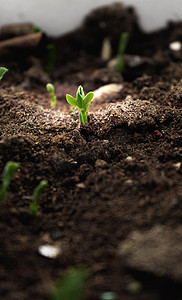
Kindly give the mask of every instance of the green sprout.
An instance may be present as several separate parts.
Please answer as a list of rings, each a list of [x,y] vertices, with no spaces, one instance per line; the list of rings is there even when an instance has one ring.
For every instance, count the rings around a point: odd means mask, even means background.
[[[51,71],[56,59],[56,47],[54,43],[51,43],[46,46],[47,53],[46,62],[45,71],[49,76],[51,73]]]
[[[46,87],[48,92],[49,92],[51,99],[51,108],[55,108],[56,106],[56,99],[54,86],[50,83],[47,83]]]
[[[48,184],[47,180],[42,180],[36,187],[33,194],[33,201],[30,205],[29,207],[32,215],[35,217],[38,215],[38,206],[39,198],[43,191],[48,185]]]
[[[37,25],[33,25],[32,30],[33,34],[34,33],[42,32],[41,28]]]
[[[94,93],[92,92],[90,92],[85,96],[82,86],[79,86],[76,94],[76,98],[75,98],[68,94],[66,94],[66,99],[69,104],[73,106],[73,109],[77,108],[79,111],[79,118],[81,123],[87,123],[88,121],[88,112],[91,101],[93,99],[94,95]]]
[[[88,278],[88,274],[86,270],[82,268],[75,268],[75,269],[67,271],[67,272],[55,285],[51,291],[51,295],[50,300],[81,300],[85,299],[85,287],[86,279]]]
[[[15,162],[11,161],[10,161],[8,162],[7,162],[4,168],[2,178],[2,185],[0,189],[0,200],[4,202],[8,201],[7,200],[7,191],[12,179],[16,172],[19,167],[19,164]]]
[[[124,69],[124,57],[123,57],[127,46],[129,35],[129,33],[127,32],[123,32],[120,37],[119,47],[118,52],[118,59],[117,68],[120,75],[122,76]]]
[[[0,81],[2,79],[4,75],[8,70],[8,69],[4,67],[0,67]]]

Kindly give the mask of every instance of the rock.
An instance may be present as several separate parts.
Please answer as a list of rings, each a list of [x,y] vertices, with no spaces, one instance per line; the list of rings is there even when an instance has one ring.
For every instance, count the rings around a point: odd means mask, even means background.
[[[60,247],[46,244],[47,245],[43,245],[39,246],[38,251],[39,254],[47,258],[53,258],[51,259],[58,257],[61,252],[61,251]]]
[[[182,282],[182,226],[180,226],[175,229],[171,229],[161,225],[156,225],[149,230],[144,232],[134,231],[125,241],[120,244],[119,249],[119,254],[122,258],[122,262],[128,267],[141,271],[151,273],[159,277],[167,277],[179,282]]]
[[[107,97],[111,95],[120,93],[123,88],[123,85],[121,84],[112,83],[110,84],[109,84],[102,86],[94,91],[94,97],[98,99],[102,98],[103,96],[107,96]]]
[[[51,230],[50,235],[51,238],[55,241],[61,239],[63,235],[61,231],[58,229],[53,229],[55,230]]]
[[[107,162],[101,159],[97,159],[95,163],[95,167],[102,167],[100,168],[107,166]]]

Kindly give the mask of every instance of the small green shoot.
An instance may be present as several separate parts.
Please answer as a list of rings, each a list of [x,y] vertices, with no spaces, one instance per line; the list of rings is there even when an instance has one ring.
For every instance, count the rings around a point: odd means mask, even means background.
[[[56,59],[56,47],[54,43],[51,43],[46,46],[47,53],[46,62],[45,71],[49,76],[51,73],[51,71]]]
[[[48,186],[48,182],[46,180],[42,180],[35,189],[34,192],[33,197],[33,201],[30,205],[29,207],[31,212],[32,216],[36,217],[38,214],[38,204],[40,196],[45,188]]]
[[[94,93],[92,92],[90,92],[85,96],[83,89],[84,88],[80,85],[78,88],[76,95],[76,98],[75,98],[68,94],[66,94],[66,99],[69,104],[73,106],[73,109],[77,108],[79,111],[79,118],[81,123],[87,123],[88,121],[88,112],[91,101],[93,99],[94,95]]]
[[[50,83],[47,83],[46,87],[49,94],[50,94],[51,100],[51,108],[55,108],[56,106],[56,100],[58,99],[56,99],[54,86]]]
[[[8,161],[10,162],[7,162],[4,168],[2,178],[2,185],[0,189],[0,200],[4,202],[8,201],[7,200],[7,191],[12,179],[16,172],[19,167],[19,164],[13,161]]]
[[[4,67],[0,67],[0,81],[2,79],[4,75],[8,70],[8,69]]]
[[[117,67],[118,71],[121,76],[123,75],[124,67],[124,57],[123,57],[128,43],[129,33],[127,32],[123,32],[120,37],[119,47],[118,52],[118,60]]]
[[[35,25],[33,25],[32,30],[33,34],[34,33],[42,32],[41,28],[39,26]]]
[[[53,300],[81,300],[85,299],[86,283],[86,279],[88,278],[88,274],[86,270],[82,268],[76,268],[72,270],[71,270],[64,275],[56,284],[53,288],[51,292],[51,297],[48,299]]]

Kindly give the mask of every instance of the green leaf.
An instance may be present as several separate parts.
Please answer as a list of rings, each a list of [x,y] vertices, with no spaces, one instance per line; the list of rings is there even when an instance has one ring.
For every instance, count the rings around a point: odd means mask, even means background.
[[[84,101],[84,102],[86,105],[90,103],[94,96],[94,93],[93,92],[90,92],[85,96]]]
[[[76,97],[78,98],[76,98],[79,106],[81,109],[83,106],[83,99],[84,99],[82,95],[79,90],[80,89],[78,89]]]
[[[119,47],[118,52],[119,55],[123,55],[126,49],[128,41],[129,35],[129,33],[127,32],[123,32],[120,37]]]
[[[80,85],[78,88],[77,92],[79,92],[83,99],[85,97],[84,90],[83,92],[83,87]]]
[[[74,107],[78,106],[78,103],[76,99],[70,95],[68,94],[66,94],[66,99],[69,104],[74,106]]]
[[[88,277],[88,274],[86,270],[81,268],[77,268],[69,271],[58,281],[54,287],[51,292],[51,297],[48,299],[53,300],[81,300],[85,299],[85,295],[87,284],[86,286],[86,281]]]
[[[8,69],[4,67],[0,67],[0,81],[2,79],[4,75],[8,70]]]

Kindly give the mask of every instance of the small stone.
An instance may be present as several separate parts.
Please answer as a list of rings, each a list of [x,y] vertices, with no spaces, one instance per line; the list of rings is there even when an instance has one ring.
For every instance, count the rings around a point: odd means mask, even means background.
[[[156,225],[149,230],[145,231],[136,231],[132,232],[126,240],[122,242],[119,248],[119,254],[122,260],[126,267],[134,269],[141,272],[141,271],[150,273],[155,275],[158,277],[167,277],[173,281],[182,282],[182,227],[181,225],[175,228],[170,228],[166,226],[162,225]]]
[[[95,167],[105,167],[107,164],[107,162],[101,159],[97,159],[95,163]]]
[[[55,241],[60,239],[61,237],[62,239],[62,234],[60,230],[59,229],[55,229],[56,230],[52,230],[50,233],[50,237]]]
[[[178,170],[180,170],[182,163],[180,162],[173,164],[173,166]]]
[[[125,181],[125,184],[130,185],[134,184],[133,183],[133,180],[131,179],[129,179]]]
[[[129,156],[125,158],[127,159],[125,160],[129,161],[133,161],[135,159],[133,157]]]
[[[75,186],[77,186],[77,188],[84,189],[86,187],[84,183],[79,183]]]
[[[143,286],[142,286],[141,282],[137,281],[133,281],[131,282],[127,285],[126,289],[128,293],[133,295],[138,294],[142,291]]]
[[[107,95],[108,96],[113,94],[114,93],[118,93],[123,89],[123,85],[122,84],[118,84],[112,83],[113,84],[108,84],[103,86],[99,88],[94,91],[95,98],[99,98],[103,96],[103,95]]]
[[[169,49],[173,51],[180,51],[182,49],[182,45],[180,41],[176,41],[169,44]]]
[[[115,293],[110,291],[105,291],[107,292],[102,293],[100,297],[101,300],[112,300],[116,299],[116,294]]]
[[[56,258],[61,252],[61,251],[60,247],[56,246],[52,246],[47,244],[45,245],[43,245],[39,246],[38,251],[39,254],[47,258]]]

